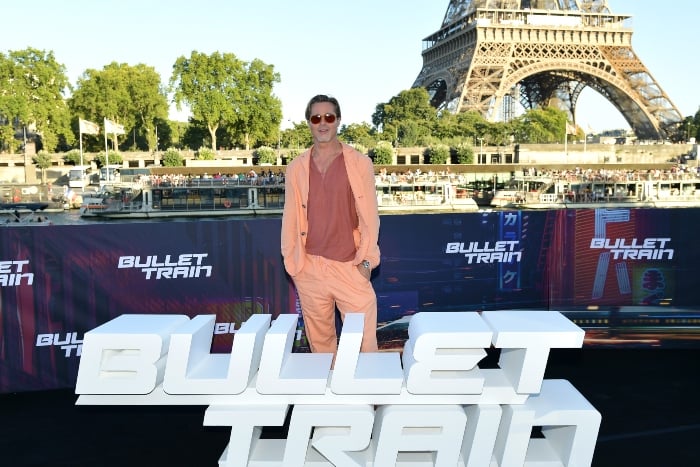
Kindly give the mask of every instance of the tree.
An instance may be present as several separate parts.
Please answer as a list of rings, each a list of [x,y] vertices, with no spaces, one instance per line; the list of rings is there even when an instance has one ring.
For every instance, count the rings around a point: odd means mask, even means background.
[[[16,146],[14,139],[14,124],[27,128],[32,128],[41,141],[38,147],[51,151],[56,150],[60,143],[69,144],[75,140],[70,127],[70,114],[63,95],[70,88],[64,65],[57,62],[52,52],[46,52],[31,48],[18,51],[10,51],[7,56],[0,55],[0,123],[4,127],[0,132],[0,144],[8,145],[12,151]]]
[[[545,143],[562,142],[565,131],[567,116],[566,112],[552,107],[548,107],[543,109],[530,109],[513,123],[513,133],[517,141],[529,143]]]
[[[280,75],[274,72],[274,66],[266,64],[258,59],[254,59],[247,67],[237,88],[238,98],[234,104],[236,120],[233,126],[236,134],[242,136],[245,148],[248,149],[260,142],[272,143],[272,137],[277,137],[277,133],[273,129],[278,128],[282,118],[281,101],[272,94],[274,83],[280,82]]]
[[[0,53],[0,152],[6,149],[11,153],[14,153],[19,144],[15,137],[14,123],[16,119],[26,119],[26,110],[23,104],[23,100],[21,88],[21,81],[15,78],[18,72],[12,59],[4,54]]]
[[[247,149],[255,142],[262,140],[273,133],[281,120],[281,101],[272,95],[272,86],[281,79],[271,65],[267,65],[256,59],[250,64],[240,60],[234,54],[215,52],[209,55],[193,51],[189,58],[182,56],[175,61],[169,87],[174,93],[174,100],[178,108],[185,104],[189,107],[194,120],[201,122],[208,130],[213,151],[217,148],[217,131],[220,127],[229,128],[241,138]]]
[[[131,97],[131,105],[130,112],[134,119],[134,125],[132,129],[136,128],[139,133],[145,140],[149,151],[154,151],[157,146],[157,126],[166,127],[163,123],[168,119],[168,104],[165,90],[161,84],[161,78],[154,68],[142,64],[138,64],[129,70],[127,86]]]
[[[360,124],[354,123],[347,125],[342,125],[339,131],[339,138],[348,143],[358,144],[367,147],[371,147],[377,143],[376,133],[368,123],[364,122]]]
[[[281,132],[281,141],[283,146],[296,149],[298,151],[311,145],[313,140],[310,130],[306,122],[295,122],[292,128],[286,129]]]
[[[87,69],[78,80],[76,89],[69,101],[69,105],[74,114],[91,121],[100,122],[105,118],[124,126],[126,135],[139,135],[138,148],[154,150],[156,146],[155,128],[158,123],[167,119],[168,107],[166,94],[161,84],[160,76],[154,68],[141,64],[134,66],[112,62],[101,70]],[[103,136],[85,136],[87,146],[94,150],[99,149],[103,144]]]
[[[437,117],[436,109],[431,106],[428,91],[423,88],[415,88],[402,91],[396,96],[392,97],[388,103],[378,104],[372,118],[373,125],[392,141],[401,141],[400,129],[402,124],[408,126],[410,122],[414,122],[418,129],[411,128],[411,132],[420,135],[430,134],[431,129]]]
[[[42,183],[46,183],[46,169],[52,166],[52,160],[50,155],[46,151],[40,150],[33,159],[34,164],[41,169],[41,177]]]

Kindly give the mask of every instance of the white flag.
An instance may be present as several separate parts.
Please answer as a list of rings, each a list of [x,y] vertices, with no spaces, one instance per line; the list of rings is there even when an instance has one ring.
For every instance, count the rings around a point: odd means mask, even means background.
[[[106,118],[104,120],[105,129],[105,133],[108,134],[125,134],[125,131],[123,125],[118,124]]]
[[[89,134],[94,135],[99,134],[99,125],[95,123],[85,120],[79,118],[79,127],[80,133],[85,134]]]

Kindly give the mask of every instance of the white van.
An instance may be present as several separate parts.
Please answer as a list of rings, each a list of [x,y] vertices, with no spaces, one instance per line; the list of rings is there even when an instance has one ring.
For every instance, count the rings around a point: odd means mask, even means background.
[[[90,183],[90,177],[91,165],[79,165],[70,169],[68,174],[69,180],[68,184],[70,188],[76,188],[85,189]]]

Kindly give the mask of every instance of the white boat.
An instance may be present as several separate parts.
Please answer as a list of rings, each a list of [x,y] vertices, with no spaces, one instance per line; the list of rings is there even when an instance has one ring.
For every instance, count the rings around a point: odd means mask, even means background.
[[[512,207],[534,209],[632,207],[700,207],[700,178],[689,174],[678,174],[659,178],[643,177],[615,177],[607,179],[546,179],[541,177],[527,188],[528,177],[513,180],[508,190],[504,190],[493,197],[499,201],[493,207]]]
[[[449,176],[441,175],[422,174],[409,179],[404,179],[387,176],[376,176],[376,183],[377,199],[380,212],[410,212],[433,211],[477,211],[479,207],[473,198],[468,196],[463,191],[458,191],[454,182]]]
[[[163,183],[153,183],[149,177],[141,177],[137,180],[103,185],[98,192],[83,192],[80,217],[126,218],[201,217],[217,217],[241,215],[280,215],[284,206],[284,181],[268,183],[260,180],[251,181],[240,178],[195,178],[177,184]],[[454,187],[449,181],[425,178],[407,182],[377,182],[377,198],[380,212],[415,212],[443,210],[476,211],[478,207],[472,198],[458,198]]]
[[[154,184],[146,177],[138,181],[108,184],[104,184],[97,193],[84,192],[80,212],[81,217],[127,218],[200,217],[220,217],[238,215],[281,214],[284,206],[284,185],[278,183],[261,185],[240,181],[236,178],[195,178],[181,184],[162,183]]]

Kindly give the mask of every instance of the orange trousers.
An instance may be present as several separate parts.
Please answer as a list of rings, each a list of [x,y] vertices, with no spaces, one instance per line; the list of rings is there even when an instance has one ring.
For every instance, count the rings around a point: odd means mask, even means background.
[[[374,352],[378,350],[376,334],[377,324],[377,302],[376,295],[371,283],[357,269],[351,262],[338,262],[319,256],[307,255],[303,268],[293,279],[298,293],[302,311],[306,335],[312,352],[336,353],[338,340],[335,323],[335,310],[336,305],[343,320],[346,313],[364,313],[364,326],[361,352]]]

